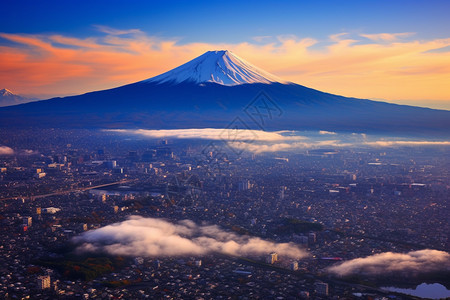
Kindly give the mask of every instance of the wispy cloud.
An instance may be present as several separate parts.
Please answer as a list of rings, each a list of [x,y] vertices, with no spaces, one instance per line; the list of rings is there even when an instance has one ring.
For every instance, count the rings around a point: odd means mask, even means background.
[[[83,233],[82,235],[74,238],[74,242],[79,243],[77,250],[81,252],[90,252],[103,251],[114,255],[148,256],[170,256],[201,255],[213,253],[224,253],[234,255],[263,255],[275,251],[280,255],[292,258],[301,258],[308,255],[305,251],[290,243],[276,243],[264,240],[256,237],[242,236],[222,230],[217,225],[199,225],[190,220],[186,220],[175,223],[163,219],[145,218],[137,216],[132,216],[128,220]]]
[[[160,38],[149,35],[138,29],[123,30],[96,25],[97,30],[104,34],[83,38],[51,34],[22,34],[0,33],[0,37],[15,43],[0,45],[0,81],[5,86],[21,93],[33,94],[52,93],[60,95],[79,93],[111,87],[142,80],[159,74],[177,66],[209,50],[216,49],[228,49],[254,64],[286,80],[330,92],[354,97],[424,101],[428,99],[446,101],[450,100],[450,91],[447,87],[450,70],[450,60],[447,53],[433,50],[450,47],[450,39],[416,40],[408,33],[354,34],[340,33],[330,36],[328,43],[308,37],[302,38],[290,35],[269,38],[259,37],[254,41],[231,44],[221,43],[177,43],[178,39]]]
[[[95,25],[95,29],[96,28],[101,32],[106,33],[110,35],[116,35],[135,34],[143,34],[142,30],[136,29],[123,30],[112,28],[107,26],[99,25]]]
[[[298,136],[286,136],[282,134],[288,131],[283,131],[271,132],[259,130],[233,129],[225,129],[205,128],[203,129],[182,129],[160,130],[147,130],[143,129],[131,130],[121,129],[107,131],[130,134],[142,135],[151,138],[167,138],[190,139],[220,140],[225,141],[249,141],[247,140],[256,141],[295,141],[304,140],[306,137]]]
[[[340,276],[346,276],[354,274],[369,274],[373,275],[388,274],[403,272],[411,272],[426,273],[436,271],[450,271],[450,254],[446,252],[436,250],[424,249],[426,250],[413,251],[406,253],[398,253],[388,252],[377,254],[363,258],[359,258],[344,262],[333,266],[327,269],[329,272]]]
[[[271,132],[259,130],[227,129],[203,128],[205,129],[174,129],[162,130],[126,129],[104,130],[127,135],[138,135],[155,139],[167,138],[172,139],[197,139],[222,141],[228,144],[232,148],[243,150],[255,153],[263,153],[285,151],[294,151],[325,147],[341,148],[350,147],[406,147],[433,146],[450,146],[450,141],[442,140],[438,141],[416,140],[383,139],[380,137],[368,136],[364,133],[360,134],[342,134],[329,131],[309,132],[285,131],[279,131]]]
[[[14,150],[12,148],[5,146],[1,146],[0,144],[0,155],[10,155],[14,154]]]
[[[353,144],[340,142],[339,140],[325,140],[323,141],[297,142],[287,143],[260,143],[238,142],[229,142],[228,145],[234,148],[239,150],[243,150],[255,153],[277,152],[290,151],[303,150],[307,149],[325,147],[347,147]]]
[[[23,149],[19,151],[20,156],[21,155],[26,155],[24,156],[31,155],[38,155],[39,153],[38,151],[34,150],[27,149]]]
[[[404,141],[406,140],[400,141],[392,141],[378,140],[380,141],[366,142],[365,145],[384,147],[406,146],[445,146],[450,145],[450,141]]]
[[[314,148],[331,147],[336,148],[359,147],[365,148],[370,147],[406,147],[433,146],[450,146],[450,141],[388,141],[384,140],[370,141],[356,141],[335,139],[331,140],[321,140],[309,139],[308,141],[300,142],[286,142],[280,143],[274,142],[270,143],[244,142],[243,141],[237,142],[229,142],[228,145],[236,149],[249,151],[255,153],[275,152],[284,151],[296,151]]]
[[[334,132],[333,132],[322,130],[318,132],[320,133],[318,134],[324,135],[328,135],[326,134],[331,135],[335,135],[338,133]]]
[[[254,36],[252,39],[257,42],[260,43],[272,40],[275,38],[271,36]]]
[[[361,36],[374,41],[382,41],[393,42],[398,40],[402,38],[406,38],[414,35],[416,33],[409,32],[405,32],[407,33],[388,33],[368,34],[360,34],[360,36]]]

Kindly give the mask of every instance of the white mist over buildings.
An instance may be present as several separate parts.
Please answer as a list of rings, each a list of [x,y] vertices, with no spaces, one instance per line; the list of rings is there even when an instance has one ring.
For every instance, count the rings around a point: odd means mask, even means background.
[[[406,272],[409,273],[427,273],[435,271],[450,271],[450,254],[446,252],[442,251],[427,249],[423,249],[425,250],[413,251],[406,253],[401,253],[385,252],[362,258],[356,258],[328,268],[328,271],[340,276],[346,276],[354,274],[367,274],[374,275],[398,273]]]
[[[115,255],[148,256],[169,256],[202,255],[214,253],[223,253],[233,255],[266,255],[271,252],[275,252],[282,256],[297,259],[308,256],[307,252],[301,249],[292,243],[276,243],[256,237],[242,236],[222,230],[217,225],[199,225],[190,220],[185,220],[174,223],[163,219],[147,218],[132,216],[128,220],[110,225],[91,231],[86,232],[75,238],[74,242],[78,243],[77,252],[92,252],[103,251]]]

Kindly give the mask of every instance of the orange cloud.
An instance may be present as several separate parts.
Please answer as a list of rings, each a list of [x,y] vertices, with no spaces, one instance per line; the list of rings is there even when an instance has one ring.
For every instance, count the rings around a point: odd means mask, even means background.
[[[448,84],[450,77],[450,56],[448,52],[432,51],[450,46],[450,38],[420,41],[412,39],[410,33],[398,33],[364,34],[353,36],[347,33],[341,33],[330,36],[329,41],[318,41],[314,39],[289,36],[255,38],[256,42],[246,42],[235,44],[218,44],[200,43],[178,44],[176,39],[163,39],[150,36],[139,30],[120,30],[100,26],[96,28],[105,35],[98,37],[78,38],[59,35],[33,35],[0,33],[1,38],[14,42],[13,44],[0,46],[0,81],[4,87],[23,94],[46,95],[60,95],[75,94],[117,86],[149,78],[171,69],[209,50],[218,49],[228,49],[254,64],[284,79],[324,91],[353,97],[389,99],[391,101],[408,99],[414,104],[426,105],[425,99],[435,100],[433,104],[440,103],[450,109],[450,90]]]
[[[371,40],[378,41],[388,41],[390,42],[398,40],[400,38],[404,37],[408,37],[414,35],[414,33],[381,33],[377,34],[360,34],[360,36],[365,37]]]

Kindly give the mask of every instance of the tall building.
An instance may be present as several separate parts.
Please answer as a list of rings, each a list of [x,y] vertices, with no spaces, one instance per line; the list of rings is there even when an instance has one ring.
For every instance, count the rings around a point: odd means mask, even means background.
[[[308,246],[308,242],[309,238],[306,236],[302,235],[298,235],[294,234],[293,237],[293,242],[294,242],[301,245],[306,247]]]
[[[239,185],[238,187],[239,191],[243,191],[251,189],[252,186],[249,180],[244,180],[240,182],[239,181]]]
[[[137,265],[142,265],[144,262],[144,258],[142,257],[137,257],[134,259],[134,263]]]
[[[147,150],[143,153],[142,157],[142,161],[145,162],[150,162],[154,161],[154,157],[156,156],[156,150],[154,149],[150,149],[152,150]]]
[[[111,169],[116,168],[117,166],[117,161],[113,160],[109,161],[104,162],[105,167]]]
[[[321,282],[317,282],[315,285],[315,290],[318,295],[324,296],[328,296],[329,293],[328,288],[328,284],[326,283]]]
[[[308,243],[311,245],[315,243],[316,243],[316,234],[312,232],[311,231],[308,235]]]
[[[32,225],[32,217],[23,217],[23,225],[29,227]]]
[[[154,262],[155,268],[160,268],[160,261],[159,260],[155,260]]]
[[[278,259],[277,254],[278,253],[274,252],[270,254],[266,257],[266,263],[270,264],[274,264]]]
[[[284,200],[285,198],[285,192],[287,189],[287,187],[286,186],[282,186],[280,189],[280,194],[279,192],[280,200]]]
[[[51,283],[50,276],[48,275],[42,275],[37,278],[37,283],[38,289],[42,290],[47,289],[51,287]]]
[[[59,289],[58,288],[59,280],[54,280],[51,285],[52,290],[58,293]]]
[[[309,293],[308,291],[301,291],[299,294],[300,298],[303,299],[309,299],[310,294]]]
[[[98,149],[97,154],[98,159],[103,159],[105,158],[105,154],[104,149]]]
[[[128,155],[128,159],[132,161],[138,161],[139,158],[138,155],[137,151],[129,151]]]
[[[168,158],[173,158],[173,153],[171,149],[172,148],[161,146],[156,148],[156,157],[161,158],[163,157]]]

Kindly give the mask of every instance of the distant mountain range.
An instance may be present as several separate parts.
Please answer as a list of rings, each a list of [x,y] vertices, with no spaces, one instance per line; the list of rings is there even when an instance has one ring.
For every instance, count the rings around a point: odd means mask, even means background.
[[[187,63],[155,77],[135,83],[111,89],[62,98],[56,98],[19,105],[0,108],[0,127],[116,128],[174,129],[179,128],[221,128],[229,126],[270,130],[317,130],[392,134],[399,135],[450,136],[450,111],[424,108],[360,99],[350,98],[326,93],[283,80],[254,66],[228,51],[209,51]]]
[[[15,94],[9,90],[7,89],[1,89],[0,92],[0,107],[14,105],[20,104],[32,101],[32,99]]]

